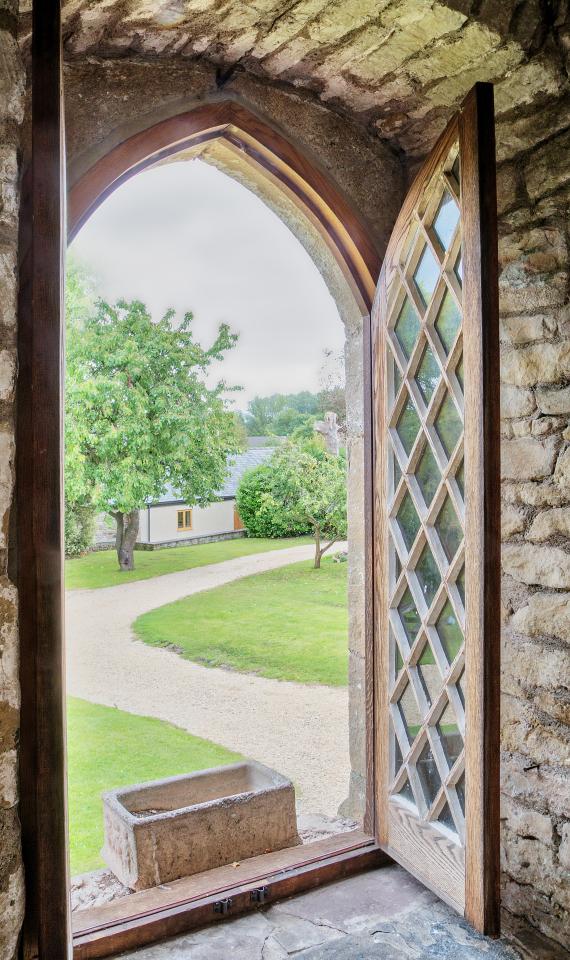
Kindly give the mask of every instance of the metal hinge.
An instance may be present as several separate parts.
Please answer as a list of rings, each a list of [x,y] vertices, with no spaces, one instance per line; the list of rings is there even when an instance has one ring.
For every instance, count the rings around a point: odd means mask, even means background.
[[[269,896],[269,886],[263,886],[262,887],[255,889],[251,891],[251,902],[262,904],[266,902]]]
[[[215,913],[224,915],[229,913],[233,905],[233,901],[232,898],[226,898],[221,900],[214,903],[213,908]]]

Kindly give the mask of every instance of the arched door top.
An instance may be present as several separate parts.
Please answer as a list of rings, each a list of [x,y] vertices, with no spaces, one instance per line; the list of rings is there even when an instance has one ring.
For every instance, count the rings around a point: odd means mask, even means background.
[[[255,165],[287,194],[316,227],[333,253],[354,293],[366,311],[370,310],[380,266],[380,257],[368,230],[337,186],[304,154],[281,134],[242,105],[230,100],[206,104],[159,122],[133,135],[114,147],[90,167],[70,189],[68,201],[68,235],[71,240],[93,212],[111,192],[135,174],[178,153],[212,140],[219,140],[243,157],[244,162]]]

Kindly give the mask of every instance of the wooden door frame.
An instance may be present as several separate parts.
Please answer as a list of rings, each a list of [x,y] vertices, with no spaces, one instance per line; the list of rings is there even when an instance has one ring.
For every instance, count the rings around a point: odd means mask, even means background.
[[[71,951],[66,793],[63,575],[63,435],[62,430],[64,313],[63,308],[64,170],[60,16],[59,0],[34,3],[32,62],[32,150],[23,183],[21,230],[18,420],[17,432],[18,576],[20,611],[22,719],[21,762],[23,854],[26,872],[26,908],[21,960],[65,960]],[[308,157],[265,122],[238,103],[229,100],[208,104],[154,125],[113,148],[79,179],[69,194],[71,237],[109,193],[135,173],[201,140],[222,138],[281,187],[317,228],[338,261],[363,313],[365,417],[366,610],[367,804],[365,830],[372,836],[374,829],[373,709],[372,508],[370,310],[381,259],[369,232],[340,191]],[[76,957],[102,956],[186,930],[213,918],[211,896],[172,905],[153,917],[138,916],[107,930],[74,937]],[[370,836],[357,842],[348,838],[326,855],[300,855],[298,863],[271,882],[271,900],[388,860]],[[235,913],[255,907],[249,887],[234,890]]]
[[[479,932],[495,937],[500,931],[500,725],[500,395],[497,224],[493,85],[478,82],[448,125],[411,186],[389,240],[376,295],[383,298],[396,270],[400,247],[409,228],[411,212],[454,143],[458,140],[461,166],[461,201],[463,270],[463,353],[467,375],[465,390],[464,450],[469,466],[465,497],[466,508],[465,545],[466,564],[471,572],[466,601],[466,728],[465,763],[469,814],[466,819],[465,858],[465,916]],[[374,581],[376,616],[375,627],[376,711],[375,742],[377,837],[381,846],[427,886],[460,910],[459,900],[454,901],[431,882],[426,866],[407,862],[389,846],[387,794],[389,737],[388,724],[380,721],[388,714],[388,678],[389,672],[387,588],[387,506],[384,486],[387,468],[383,438],[386,428],[384,392],[386,372],[384,333],[379,329],[379,299],[372,314],[373,370],[378,372],[374,386],[375,497],[374,507],[377,544]]]

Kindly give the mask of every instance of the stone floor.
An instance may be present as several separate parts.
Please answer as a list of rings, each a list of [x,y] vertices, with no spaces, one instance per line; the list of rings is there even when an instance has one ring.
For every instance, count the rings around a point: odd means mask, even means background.
[[[473,932],[461,918],[396,865],[364,873],[282,902],[237,919],[218,923],[208,928],[120,956],[134,960],[291,960],[381,960],[526,960],[561,960],[569,955],[560,948],[550,952],[528,952],[502,940],[495,941],[484,938]]]

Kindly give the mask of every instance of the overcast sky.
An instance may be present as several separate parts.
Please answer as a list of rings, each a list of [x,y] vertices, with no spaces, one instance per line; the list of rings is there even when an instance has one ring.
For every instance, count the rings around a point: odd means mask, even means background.
[[[111,301],[122,297],[142,300],[157,319],[170,305],[181,314],[188,309],[194,313],[196,336],[204,346],[210,343],[220,322],[225,321],[240,337],[238,344],[218,370],[229,384],[241,384],[245,389],[236,399],[236,406],[242,410],[253,396],[318,388],[324,349],[342,350],[345,333],[336,306],[311,258],[281,220],[256,195],[203,161],[195,160],[168,164],[136,175],[115,191],[87,221],[70,248],[94,273],[100,294]]]

